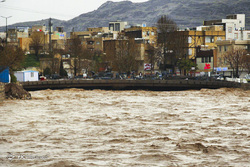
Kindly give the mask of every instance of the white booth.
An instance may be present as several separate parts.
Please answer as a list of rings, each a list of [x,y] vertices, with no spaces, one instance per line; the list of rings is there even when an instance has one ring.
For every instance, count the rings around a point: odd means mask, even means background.
[[[14,72],[15,77],[16,75],[17,81],[21,82],[34,81],[38,81],[39,79],[39,72],[37,71],[16,71],[18,72]]]

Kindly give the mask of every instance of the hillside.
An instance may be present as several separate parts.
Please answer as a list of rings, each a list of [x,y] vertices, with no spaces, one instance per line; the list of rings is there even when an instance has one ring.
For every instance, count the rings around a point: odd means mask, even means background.
[[[250,29],[250,9],[249,11],[250,1],[248,0],[209,0],[211,1],[203,0],[188,0],[190,1],[182,0],[151,0],[141,3],[133,3],[129,1],[115,2],[109,1],[100,6],[97,10],[87,13],[83,14],[68,21],[53,20],[54,22],[54,27],[59,26],[64,26],[65,31],[70,32],[74,26],[75,31],[84,31],[88,27],[95,27],[108,26],[108,21],[114,21],[118,20],[127,21],[132,24],[136,24],[147,23],[148,26],[153,26],[156,22],[159,17],[164,14],[169,15],[172,19],[176,21],[179,27],[183,28],[188,27],[192,27],[202,25],[204,20],[217,19],[225,18],[229,14],[239,14],[243,13],[246,14],[246,23],[247,29]],[[35,24],[43,25],[44,24],[48,25],[48,20],[42,20],[42,21],[22,23],[15,24],[12,26],[31,26]]]

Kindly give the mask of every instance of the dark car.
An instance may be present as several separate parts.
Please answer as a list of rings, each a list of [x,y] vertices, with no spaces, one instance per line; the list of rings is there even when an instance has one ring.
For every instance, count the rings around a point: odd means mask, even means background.
[[[113,79],[113,73],[109,72],[105,72],[105,73],[98,77],[101,79]]]
[[[60,79],[61,78],[59,74],[52,74],[51,77],[51,79]]]

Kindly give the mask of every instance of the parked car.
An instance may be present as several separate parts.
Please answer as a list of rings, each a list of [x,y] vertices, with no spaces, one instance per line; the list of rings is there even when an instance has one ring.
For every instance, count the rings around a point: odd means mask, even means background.
[[[45,76],[41,76],[39,77],[41,81],[46,80],[46,77]]]
[[[83,79],[83,75],[79,75],[77,76],[73,77],[76,79]]]
[[[245,78],[248,83],[250,83],[250,74],[246,74],[244,78]]]
[[[60,79],[61,78],[59,74],[52,74],[51,77],[51,79]]]
[[[109,72],[105,72],[105,73],[98,77],[101,79],[113,79],[113,73]]]

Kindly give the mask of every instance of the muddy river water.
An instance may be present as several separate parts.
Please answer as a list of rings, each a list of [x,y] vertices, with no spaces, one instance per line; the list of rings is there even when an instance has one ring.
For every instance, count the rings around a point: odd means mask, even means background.
[[[117,167],[122,166],[162,167],[169,166],[250,166],[250,91],[223,88],[214,90],[207,89],[183,91],[115,91],[74,89],[60,90],[47,90],[30,92],[33,100],[7,100],[0,104],[0,166],[7,167],[22,167],[31,166],[42,167],[105,166]]]

